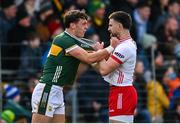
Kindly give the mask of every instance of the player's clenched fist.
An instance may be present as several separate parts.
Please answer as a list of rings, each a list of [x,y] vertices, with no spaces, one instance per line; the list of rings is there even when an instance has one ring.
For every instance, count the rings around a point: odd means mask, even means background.
[[[97,51],[97,50],[105,48],[104,47],[104,42],[99,43],[101,42],[97,42],[93,45],[93,49]]]
[[[110,45],[115,48],[120,42],[118,38],[114,37],[111,37],[110,41]]]

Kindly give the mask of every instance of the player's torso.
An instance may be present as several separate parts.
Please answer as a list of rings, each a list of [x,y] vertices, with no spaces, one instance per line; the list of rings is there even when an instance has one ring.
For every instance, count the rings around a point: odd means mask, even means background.
[[[111,84],[117,86],[132,86],[133,79],[133,75],[135,67],[136,61],[136,46],[133,42],[129,41],[127,42],[125,42],[119,45],[123,45],[124,48],[125,46],[127,50],[128,48],[128,53],[126,53],[130,55],[129,56],[127,60],[122,64],[120,64],[120,66],[112,72],[104,77],[106,81],[107,81]]]
[[[71,85],[73,82],[76,75],[77,71],[80,61],[77,59],[71,56],[67,53],[66,52],[67,49],[71,49],[71,47],[69,48],[67,47],[72,46],[68,44],[75,44],[85,49],[92,49],[92,48],[74,39],[64,32],[63,33],[56,37],[53,42],[51,46],[51,48],[45,64],[44,67],[43,74],[40,80],[40,82],[44,83],[48,83],[61,86],[67,85]]]

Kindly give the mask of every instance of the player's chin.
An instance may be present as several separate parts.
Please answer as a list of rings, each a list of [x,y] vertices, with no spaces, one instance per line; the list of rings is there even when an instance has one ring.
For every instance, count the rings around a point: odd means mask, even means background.
[[[85,37],[84,36],[84,34],[80,34],[76,37],[81,38]]]
[[[85,33],[83,33],[82,32],[81,37],[84,37]]]

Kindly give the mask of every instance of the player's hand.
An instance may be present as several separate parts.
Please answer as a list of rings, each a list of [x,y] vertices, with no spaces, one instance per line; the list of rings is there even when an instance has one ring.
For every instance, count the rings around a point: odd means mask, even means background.
[[[115,37],[111,37],[110,41],[110,45],[114,48],[116,48],[117,44],[118,46],[120,42],[118,38]]]
[[[97,42],[93,45],[93,49],[96,50],[96,51],[104,48],[104,42],[99,43],[101,42]]]

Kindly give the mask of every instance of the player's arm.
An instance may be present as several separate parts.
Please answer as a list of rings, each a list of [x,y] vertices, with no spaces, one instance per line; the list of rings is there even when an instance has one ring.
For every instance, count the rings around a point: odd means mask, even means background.
[[[103,60],[105,57],[106,59],[108,55],[109,56],[110,53],[113,52],[114,48],[119,44],[119,40],[117,38],[113,37],[110,42],[111,42],[110,46],[104,49],[101,49],[97,51],[90,53],[87,52],[87,51],[80,47],[77,47],[77,48],[70,51],[68,53],[72,56],[80,60],[89,64],[91,64],[98,61]]]
[[[127,48],[123,47],[125,46],[119,45],[114,51],[112,55],[111,55],[107,61],[105,60],[103,60],[97,63],[92,65],[95,69],[99,71],[102,76],[103,74],[103,76],[108,74],[115,70],[116,69],[125,61],[129,58],[129,54]]]
[[[119,62],[113,59],[112,56],[110,57],[109,58],[107,61],[104,59],[101,61],[97,63],[91,65],[100,73],[100,74],[104,76],[110,73],[116,69],[120,66],[121,62]]]
[[[108,53],[113,51],[113,50],[112,46],[109,47],[109,48],[111,47],[112,49],[111,51],[109,51],[106,49],[101,49],[97,51],[90,53],[87,52],[87,51],[80,47],[78,47],[75,49],[70,51],[69,54],[74,57],[78,59],[83,62],[90,64],[101,60],[107,57],[107,55],[108,57],[110,53]]]

